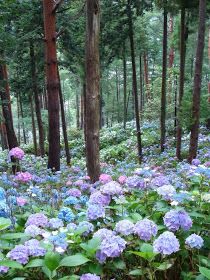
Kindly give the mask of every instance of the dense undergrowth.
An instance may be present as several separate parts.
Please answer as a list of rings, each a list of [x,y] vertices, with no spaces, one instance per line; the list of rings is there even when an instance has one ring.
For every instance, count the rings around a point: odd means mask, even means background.
[[[101,175],[99,183],[91,184],[86,174],[84,157],[84,147],[81,132],[73,131],[70,143],[72,155],[72,167],[67,167],[63,157],[61,171],[53,174],[46,167],[46,158],[36,157],[30,154],[31,146],[22,147],[26,153],[22,159],[21,150],[19,154],[21,171],[14,176],[11,172],[11,164],[8,159],[8,151],[1,152],[0,203],[0,247],[1,251],[0,272],[2,279],[30,280],[47,279],[115,280],[124,279],[170,279],[199,280],[210,279],[210,263],[209,259],[210,237],[210,195],[209,191],[210,183],[210,135],[203,127],[199,137],[199,151],[198,156],[190,166],[185,159],[179,163],[175,157],[173,133],[173,128],[169,126],[170,136],[167,141],[165,153],[159,154],[159,142],[158,127],[155,123],[145,124],[143,128],[144,160],[140,167],[136,159],[135,133],[134,124],[130,122],[125,131],[118,125],[108,129],[103,129],[101,133]],[[186,133],[183,144],[183,155],[187,154],[189,137]]]

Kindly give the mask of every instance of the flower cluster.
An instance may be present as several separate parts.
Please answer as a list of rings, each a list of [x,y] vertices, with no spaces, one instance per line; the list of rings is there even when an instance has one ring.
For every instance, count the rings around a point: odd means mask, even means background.
[[[14,147],[16,148],[12,148],[9,152],[9,156],[12,157],[16,158],[14,159],[22,160],[24,156],[24,151],[18,147]]]
[[[176,189],[171,185],[164,185],[162,186],[157,188],[157,190],[156,190],[159,195],[162,196],[163,199],[167,200],[171,200],[176,192]]]
[[[86,274],[81,275],[80,280],[100,280],[101,278],[95,274],[88,273]]]
[[[119,183],[115,181],[111,181],[109,182],[104,185],[100,187],[100,191],[104,194],[109,195],[119,195],[123,193],[123,190]]]
[[[195,234],[191,234],[186,240],[185,242],[187,246],[188,245],[190,248],[195,249],[193,248],[198,249],[199,249],[203,246],[204,240],[200,236]]]
[[[95,220],[99,218],[105,218],[105,209],[102,205],[98,204],[90,204],[88,207],[87,212],[87,216],[88,220]]]
[[[38,213],[34,214],[31,214],[28,218],[26,224],[26,226],[33,225],[37,226],[38,227],[43,227],[43,228],[47,226],[48,224],[48,218],[42,213]]]
[[[174,234],[174,233],[167,231],[163,233],[154,241],[153,246],[154,252],[163,254],[164,255],[169,255],[178,251],[179,251],[180,245],[178,240]]]
[[[158,231],[157,225],[152,221],[148,219],[143,219],[135,224],[134,229],[134,233],[139,236],[139,238],[145,241],[147,241],[151,240],[152,237],[156,236],[156,235]]]
[[[70,222],[74,220],[75,218],[75,216],[71,209],[66,207],[62,207],[64,208],[61,208],[58,214],[58,218],[66,222]]]
[[[96,191],[90,195],[89,202],[91,204],[99,204],[105,206],[109,205],[110,201],[111,201],[111,197],[108,195],[102,194],[101,191]]]
[[[15,180],[21,183],[27,183],[32,180],[33,176],[28,172],[18,172],[16,176],[15,175]]]
[[[117,224],[116,222],[115,231],[123,235],[127,235],[125,236],[132,234],[134,231],[134,225],[131,221],[127,220],[121,220],[123,221],[119,221]]]
[[[186,231],[190,229],[192,225],[192,221],[188,214],[188,213],[182,210],[178,211],[179,210],[170,210],[170,211],[166,213],[163,219],[164,220],[164,224],[168,229],[172,231],[176,231],[180,229],[180,228]]]

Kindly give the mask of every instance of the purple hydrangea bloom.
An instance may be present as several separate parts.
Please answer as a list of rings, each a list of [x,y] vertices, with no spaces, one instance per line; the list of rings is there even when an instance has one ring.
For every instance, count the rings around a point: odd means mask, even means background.
[[[79,189],[73,188],[67,191],[68,196],[69,195],[75,197],[80,197],[81,195],[81,191]]]
[[[12,249],[9,253],[8,251],[7,257],[18,262],[22,264],[26,264],[29,260],[29,255],[28,248],[26,246],[22,245],[16,245],[14,249]]]
[[[30,181],[33,177],[29,172],[18,172],[16,176],[15,175],[15,180],[22,183],[26,183]]]
[[[9,268],[9,267],[4,266],[0,266],[0,274],[3,274],[8,272]]]
[[[93,205],[89,205],[87,211],[87,216],[89,220],[95,220],[99,218],[104,218],[105,216],[105,209],[102,205],[96,204],[91,204]]]
[[[167,231],[163,233],[154,241],[153,246],[154,252],[163,254],[164,255],[169,255],[178,251],[180,247],[179,241],[178,240],[174,234],[174,233]]]
[[[156,190],[159,195],[163,197],[162,198],[166,200],[170,200],[172,199],[174,194],[176,193],[176,189],[171,185],[164,185],[162,186],[157,188],[157,190]]]
[[[161,175],[156,177],[151,181],[151,186],[156,186],[161,187],[161,186],[170,184],[169,179],[165,176]]]
[[[83,235],[86,236],[92,232],[94,231],[94,227],[92,223],[85,221],[81,222],[80,222],[77,228],[78,229],[84,229]]]
[[[57,218],[53,218],[49,220],[48,226],[53,229],[57,229],[64,226],[63,221],[61,219]]]
[[[172,231],[176,231],[180,229],[181,228],[186,231],[190,229],[192,225],[192,221],[188,214],[188,213],[184,212],[186,211],[180,210],[181,211],[175,210],[170,210],[170,211],[166,213],[163,219],[164,220],[164,224],[168,229]]]
[[[42,234],[43,230],[38,227],[35,225],[30,225],[25,228],[25,232],[26,234],[32,236],[30,237],[35,237]]]
[[[151,240],[151,238],[157,234],[158,230],[157,225],[152,221],[148,219],[143,219],[135,224],[134,229],[134,233],[139,236],[139,238],[145,241],[147,241]]]
[[[48,224],[48,218],[42,213],[37,213],[35,214],[31,214],[28,218],[27,223],[26,221],[26,226],[32,225],[36,225],[37,227],[41,226],[39,227],[46,227]]]
[[[101,241],[106,238],[110,238],[114,236],[115,235],[117,234],[113,231],[109,230],[105,228],[102,228],[100,229],[94,233],[93,237],[96,238],[100,238]]]
[[[18,147],[14,147],[16,148],[12,148],[9,152],[9,156],[11,157],[12,156],[17,159],[22,160],[24,156],[24,151]]]
[[[100,280],[101,278],[95,274],[88,273],[86,274],[81,275],[80,280]]]
[[[100,245],[99,249],[96,254],[96,257],[100,263],[103,263],[106,259],[108,257],[114,258],[115,257],[119,257],[121,253],[122,253],[126,246],[126,241],[122,238],[120,236],[114,235],[114,236],[103,239]]]
[[[104,185],[100,187],[100,191],[104,194],[109,195],[116,195],[123,194],[123,190],[121,186],[118,182],[114,181],[111,181],[109,182]]]
[[[137,176],[130,176],[132,177],[128,177],[126,181],[126,183],[128,187],[129,188],[134,189],[132,188],[139,189],[146,189],[147,187],[147,185],[145,181],[139,177]]]
[[[77,226],[75,223],[68,223],[70,224],[66,224],[68,225],[66,226],[69,231],[73,231],[76,230]]]
[[[186,238],[185,244],[189,246],[189,247],[193,249],[194,248],[199,249],[203,246],[204,240],[200,236],[195,234],[191,234],[188,238]]]
[[[117,232],[127,236],[128,235],[132,234],[134,231],[134,225],[131,221],[127,220],[123,220],[119,221],[117,224],[116,222],[115,231]]]
[[[90,195],[89,202],[91,204],[99,204],[105,206],[109,205],[110,201],[111,201],[111,197],[108,195],[103,194],[99,191],[96,191]]]
[[[198,159],[193,159],[192,161],[192,165],[193,165],[197,166],[201,164],[201,161]]]
[[[25,245],[28,249],[28,254],[29,256],[33,256],[37,257],[40,256],[44,256],[46,252],[46,250],[40,246],[40,242],[39,241],[35,239],[32,239],[30,240],[26,242],[25,241]]]

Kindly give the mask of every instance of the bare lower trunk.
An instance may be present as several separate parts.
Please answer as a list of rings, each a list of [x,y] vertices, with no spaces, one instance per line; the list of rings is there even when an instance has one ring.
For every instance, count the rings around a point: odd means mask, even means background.
[[[30,100],[31,110],[32,126],[33,141],[34,145],[34,152],[36,156],[38,154],[37,147],[37,143],[36,128],[34,114],[34,108],[33,101],[33,97],[31,96]]]

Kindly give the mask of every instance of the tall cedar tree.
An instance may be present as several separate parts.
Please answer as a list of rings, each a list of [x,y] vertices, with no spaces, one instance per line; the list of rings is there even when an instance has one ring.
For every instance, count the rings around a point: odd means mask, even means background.
[[[181,111],[182,101],[184,93],[184,88],[185,68],[185,55],[186,51],[185,36],[185,13],[185,9],[186,8],[182,7],[181,12],[181,24],[180,43],[180,76],[179,81],[180,79],[179,86],[179,114]],[[181,124],[180,115],[177,121],[176,141],[176,156],[180,161],[181,159],[181,152],[182,132],[182,128]]]
[[[130,47],[131,51],[132,69],[132,73],[133,89],[135,112],[137,136],[138,156],[139,163],[141,163],[142,159],[142,152],[141,133],[140,125],[139,108],[138,100],[137,81],[136,69],[135,54],[134,38],[133,29],[132,13],[131,8],[131,2],[132,1],[128,0],[127,7],[127,11],[129,27],[129,31]]]
[[[57,4],[52,0],[43,0],[44,23],[45,39],[45,45],[46,67],[46,78],[48,98],[48,116],[49,130],[48,135],[49,143],[49,147],[48,168],[55,170],[60,170],[60,141],[59,118],[59,82],[57,70],[57,65],[56,42],[56,19],[55,15]]]
[[[206,0],[200,0],[199,3],[199,28],[198,30],[197,49],[196,53],[195,70],[194,78],[193,95],[192,116],[193,124],[191,128],[190,144],[189,151],[188,161],[191,163],[192,160],[197,157],[198,137],[199,132],[200,112],[200,99],[201,91],[202,73],[203,57],[204,51],[205,37],[205,33],[206,11]]]
[[[99,61],[99,43],[100,21],[100,11],[99,0],[87,0],[86,11],[87,18],[86,19],[86,46],[85,63],[86,83],[85,106],[85,136],[86,144],[86,160],[88,173],[93,183],[99,179],[100,171],[99,146],[99,140],[100,118],[100,84]]]
[[[161,143],[160,141],[161,152],[163,152],[165,147],[165,142],[166,126],[165,121],[166,123],[166,88],[167,68],[167,10],[166,5],[167,1],[165,1],[164,10],[163,34],[163,50],[162,69],[162,81],[161,100],[161,115],[160,119],[161,133]]]
[[[210,66],[210,29],[209,27],[209,31],[208,46],[208,52],[209,64]],[[209,79],[208,86],[208,106],[210,106],[210,81]],[[207,128],[210,129],[210,116],[207,120]]]

